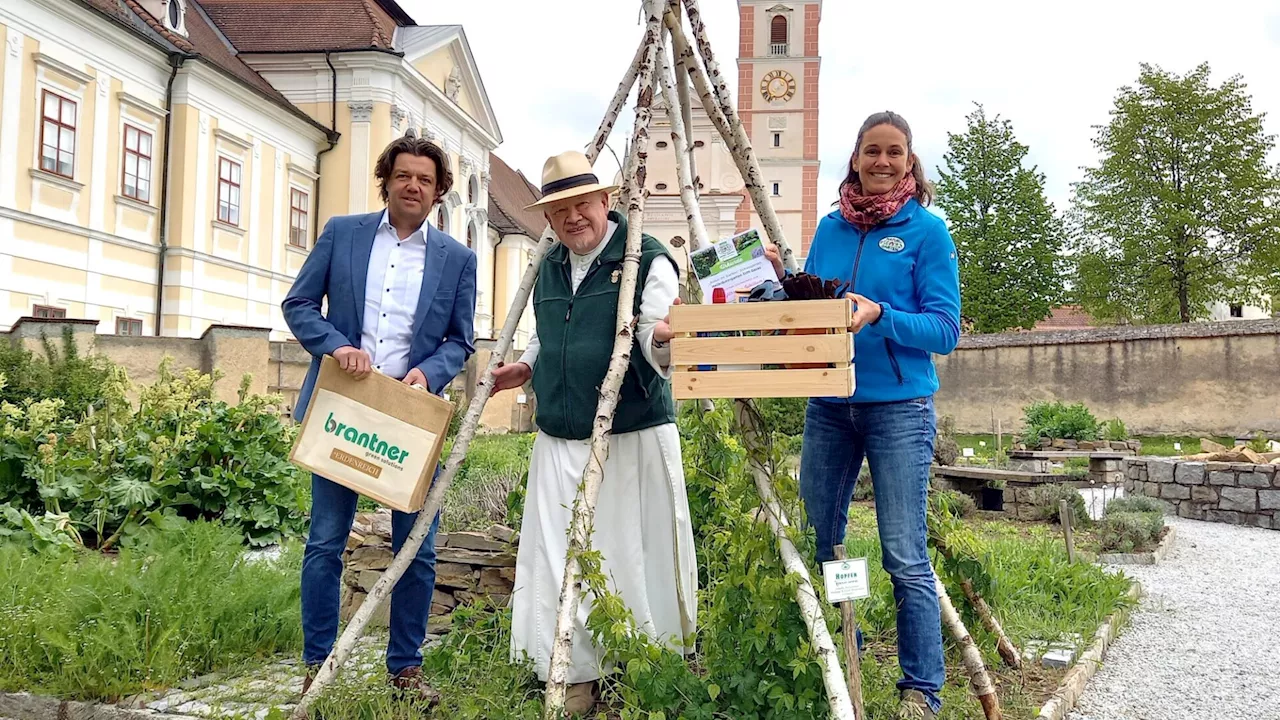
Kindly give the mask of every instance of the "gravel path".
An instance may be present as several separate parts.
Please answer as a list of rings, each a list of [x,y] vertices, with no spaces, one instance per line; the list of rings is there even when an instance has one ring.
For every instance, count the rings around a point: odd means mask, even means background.
[[[1124,571],[1141,582],[1146,595],[1088,687],[1070,720],[1280,720],[1280,532],[1174,518],[1167,520],[1178,527],[1174,550],[1157,566],[1125,566]]]

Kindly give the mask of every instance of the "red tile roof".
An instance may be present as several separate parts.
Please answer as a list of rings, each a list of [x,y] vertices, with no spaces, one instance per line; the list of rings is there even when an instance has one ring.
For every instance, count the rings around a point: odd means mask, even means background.
[[[188,0],[185,21],[187,38],[169,31],[160,20],[154,17],[135,0],[82,0],[90,7],[120,24],[146,37],[166,52],[177,51],[195,56],[235,78],[318,129],[325,130],[324,126],[313,119],[290,102],[264,78],[240,59],[236,49],[211,21],[202,5],[194,0]]]
[[[537,201],[540,196],[537,188],[521,173],[513,169],[497,156],[490,153],[490,224],[503,233],[522,233],[536,240],[540,237],[547,223],[543,214],[535,210],[523,209],[528,205]]]
[[[1079,305],[1065,305],[1053,309],[1050,317],[1036,324],[1032,331],[1062,330],[1067,329],[1086,329],[1095,327],[1093,319]]]
[[[241,52],[294,52],[375,48],[392,49],[396,25],[413,25],[412,20],[391,1],[381,2],[374,0],[202,0],[202,4],[218,26]],[[402,18],[397,23],[396,13]]]

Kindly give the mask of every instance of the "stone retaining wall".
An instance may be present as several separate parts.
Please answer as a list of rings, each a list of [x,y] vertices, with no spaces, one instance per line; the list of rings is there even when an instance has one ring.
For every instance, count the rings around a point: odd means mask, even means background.
[[[517,532],[496,524],[485,532],[438,533],[436,539],[437,556],[435,589],[431,605],[428,632],[435,635],[447,632],[454,608],[460,605],[485,596],[498,605],[505,605],[514,588]],[[369,591],[394,558],[391,546],[391,513],[387,509],[373,513],[361,513],[355,520],[344,556],[343,590],[340,616],[348,621],[364,601]],[[389,626],[390,601],[383,604],[373,616],[372,624],[383,627]]]
[[[1261,465],[1242,463],[1189,462],[1152,459],[1128,459],[1126,463],[1125,491],[1159,499],[1164,502],[1169,512],[1186,518],[1280,530],[1280,464]]]

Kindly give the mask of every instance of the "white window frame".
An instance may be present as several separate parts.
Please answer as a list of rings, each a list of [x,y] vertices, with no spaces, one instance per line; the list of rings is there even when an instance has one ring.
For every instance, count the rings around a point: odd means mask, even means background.
[[[781,197],[781,189],[782,183],[779,181],[771,181],[771,197]]]

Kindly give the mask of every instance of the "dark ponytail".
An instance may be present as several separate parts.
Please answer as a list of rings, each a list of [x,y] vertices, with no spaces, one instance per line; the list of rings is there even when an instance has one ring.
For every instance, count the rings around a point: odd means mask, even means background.
[[[860,150],[865,133],[876,126],[889,125],[901,131],[905,136],[913,167],[911,171],[917,186],[915,198],[921,205],[926,206],[931,204],[934,194],[933,186],[926,178],[921,162],[913,149],[913,136],[909,125],[903,117],[891,111],[886,111],[873,114],[865,120],[858,132],[854,151],[849,163],[848,173],[840,187],[841,191],[847,185],[860,181],[858,174],[853,168],[853,160]]]

